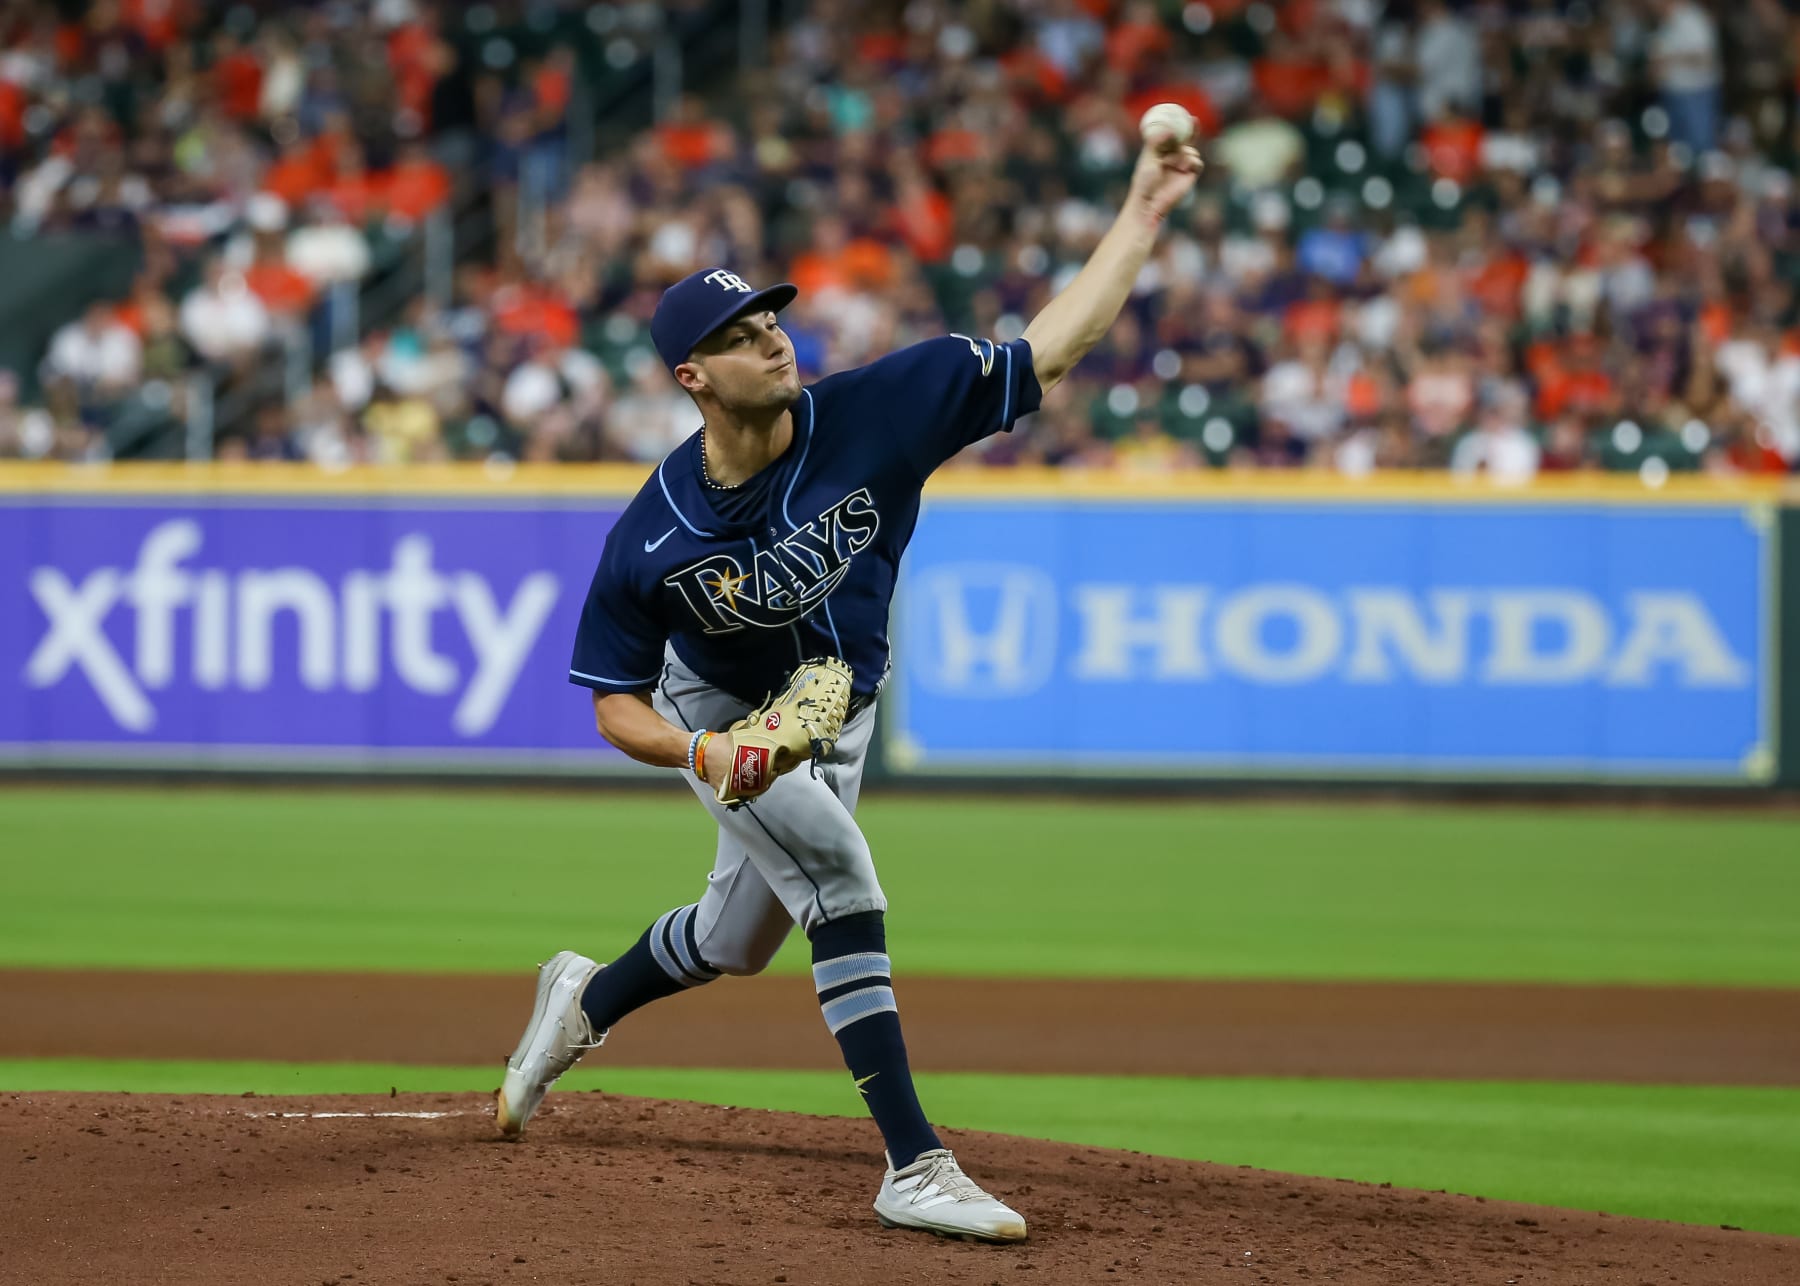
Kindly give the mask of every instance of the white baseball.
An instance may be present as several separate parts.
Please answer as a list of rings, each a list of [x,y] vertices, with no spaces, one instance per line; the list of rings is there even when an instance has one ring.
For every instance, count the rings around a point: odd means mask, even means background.
[[[1195,126],[1194,119],[1186,109],[1178,104],[1165,102],[1150,107],[1143,115],[1140,121],[1140,135],[1147,142],[1153,127],[1167,128],[1176,145],[1185,144],[1193,137]]]

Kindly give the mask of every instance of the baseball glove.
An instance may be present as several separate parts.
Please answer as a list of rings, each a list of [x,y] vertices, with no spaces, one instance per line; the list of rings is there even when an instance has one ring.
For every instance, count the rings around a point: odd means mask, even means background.
[[[732,764],[716,792],[719,802],[734,807],[765,792],[778,777],[802,763],[828,756],[834,748],[847,713],[853,678],[851,668],[840,659],[829,657],[804,662],[793,674],[786,687],[728,729],[733,741]]]

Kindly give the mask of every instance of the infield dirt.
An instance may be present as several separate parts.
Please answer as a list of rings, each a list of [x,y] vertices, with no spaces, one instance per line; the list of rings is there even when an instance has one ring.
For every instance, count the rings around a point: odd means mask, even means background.
[[[1800,1281],[1800,1239],[1616,1218],[954,1131],[945,1138],[981,1180],[1028,1215],[1033,1233],[1025,1246],[988,1248],[879,1228],[870,1212],[880,1140],[869,1123],[585,1094],[554,1096],[519,1144],[497,1139],[485,1095],[293,1098],[3,1094],[0,1115],[0,1281],[56,1286],[79,1282],[509,1286],[513,1283],[843,1286],[906,1283],[1046,1286],[1097,1282],[1549,1286],[1657,1283],[1743,1286]]]

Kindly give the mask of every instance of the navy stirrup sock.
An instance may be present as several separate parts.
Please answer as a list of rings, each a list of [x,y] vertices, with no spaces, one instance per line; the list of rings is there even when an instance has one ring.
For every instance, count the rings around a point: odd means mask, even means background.
[[[942,1146],[920,1107],[912,1079],[891,982],[891,966],[886,952],[884,914],[875,910],[819,925],[812,935],[814,979],[826,1023],[839,1044],[851,1074],[885,1140],[891,1166],[902,1169],[924,1152]]]
[[[655,1000],[716,979],[720,973],[706,964],[698,952],[694,924],[696,906],[690,905],[663,914],[631,948],[596,973],[582,995],[581,1006],[598,1036],[631,1012]]]

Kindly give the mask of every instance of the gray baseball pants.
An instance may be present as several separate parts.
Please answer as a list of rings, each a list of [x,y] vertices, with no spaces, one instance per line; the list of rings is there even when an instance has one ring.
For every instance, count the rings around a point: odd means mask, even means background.
[[[819,924],[855,913],[887,909],[869,848],[853,817],[875,720],[873,703],[847,722],[831,755],[809,769],[803,767],[783,775],[764,795],[734,810],[716,801],[711,788],[690,773],[683,775],[719,826],[718,847],[707,887],[694,912],[695,940],[704,963],[725,974],[750,975],[765,969],[796,922],[809,936]],[[705,682],[670,650],[666,651],[664,674],[652,701],[658,713],[680,728],[722,730],[749,712],[750,707]]]

